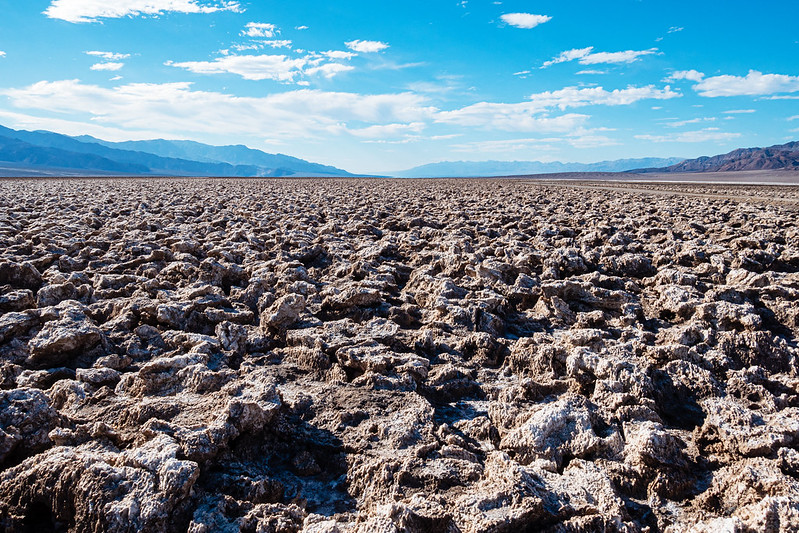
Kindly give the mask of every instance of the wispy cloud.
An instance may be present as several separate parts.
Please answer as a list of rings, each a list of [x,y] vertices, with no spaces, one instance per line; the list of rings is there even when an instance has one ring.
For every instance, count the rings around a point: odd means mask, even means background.
[[[790,121],[799,120],[799,115],[795,115],[793,116],[789,117],[785,120]]]
[[[356,56],[356,54],[351,52],[343,51],[329,50],[331,51],[321,52],[320,55],[328,58],[334,60],[348,60]]]
[[[409,124],[426,121],[437,112],[423,97],[408,92],[392,94],[362,94],[343,92],[328,92],[303,89],[260,97],[242,97],[224,93],[193,90],[190,83],[130,84],[109,88],[81,83],[78,79],[52,82],[43,81],[24,88],[1,90],[0,94],[8,97],[16,108],[58,113],[63,118],[89,115],[91,124],[127,130],[149,130],[157,123],[162,135],[189,138],[220,135],[262,137],[267,123],[269,135],[294,139],[328,138],[332,135],[362,130],[363,124],[382,125]]]
[[[291,58],[285,55],[264,55],[230,55],[217,58],[212,61],[191,61],[181,62],[167,61],[165,65],[184,69],[197,74],[235,74],[247,80],[271,80],[283,82],[293,82],[297,76],[301,75],[308,64],[308,60],[304,58]]]
[[[610,106],[629,105],[641,100],[650,99],[662,100],[676,98],[682,96],[679,92],[675,92],[668,86],[660,90],[653,85],[640,87],[630,86],[624,89],[606,90],[602,87],[583,88],[569,87],[556,91],[548,91],[531,95],[530,100],[542,109],[551,108],[565,109],[593,105],[603,105]]]
[[[50,6],[43,12],[47,17],[62,20],[73,23],[88,23],[97,22],[105,18],[118,18],[132,16],[151,16],[160,15],[171,12],[182,13],[209,13],[224,11],[242,12],[243,10],[238,2],[232,1],[226,1],[210,2],[198,0],[116,0],[112,2],[96,0],[52,0]]]
[[[740,133],[723,132],[716,128],[706,128],[701,130],[685,132],[669,135],[634,135],[636,139],[659,143],[671,142],[684,143],[693,143],[719,141],[726,141],[741,137]]]
[[[267,48],[277,49],[284,48],[291,49],[293,45],[293,41],[289,40],[262,40],[258,41],[254,41],[247,44],[239,44],[241,43],[232,44],[230,48],[238,52],[260,50]],[[219,54],[226,55],[230,53],[230,49],[219,50]]]
[[[433,95],[444,95],[456,91],[461,92],[464,88],[461,80],[461,76],[451,75],[440,75],[435,77],[435,81],[410,82],[407,87],[411,92]]]
[[[400,136],[410,133],[417,133],[422,131],[425,127],[425,122],[413,122],[408,124],[401,123],[374,125],[363,128],[349,130],[349,133],[357,137],[372,139],[394,138]]]
[[[91,66],[90,69],[94,71],[118,71],[124,67],[124,63],[118,62],[106,62],[104,63],[98,63]]]
[[[291,40],[265,40],[262,44],[269,47],[274,48],[291,48],[293,43]]]
[[[326,78],[331,78],[340,73],[350,71],[354,69],[354,67],[338,63],[328,63],[312,67],[305,69],[304,74],[311,76],[316,75],[320,75]]]
[[[628,105],[644,99],[668,99],[678,97],[682,94],[672,91],[668,86],[661,90],[653,86],[632,87],[608,91],[601,87],[587,88],[568,87],[557,91],[549,91],[531,95],[528,101],[513,104],[482,102],[452,111],[443,111],[436,116],[437,122],[469,126],[487,127],[509,131],[569,131],[583,124],[590,117],[580,114],[568,114],[551,118],[547,113],[557,109],[563,111],[570,108],[577,108],[595,105],[615,106]]]
[[[501,104],[481,103],[458,110],[442,112],[436,116],[436,122],[469,127],[475,127],[493,129],[505,131],[530,132],[553,132],[566,133],[584,125],[591,116],[572,113],[552,117],[542,115],[538,112],[530,109],[529,104]]]
[[[554,152],[558,148],[553,145],[561,140],[558,139],[520,138],[521,139],[493,140],[468,142],[456,144],[451,146],[452,150],[456,152],[471,153],[511,153],[521,151],[529,151],[533,149],[539,151]]]
[[[641,57],[658,53],[658,48],[653,48],[639,51],[633,50],[614,52],[593,52],[594,47],[588,47],[584,48],[568,50],[561,53],[551,60],[544,62],[541,68],[545,68],[557,64],[576,60],[583,65],[608,64],[628,64],[639,60]]]
[[[668,127],[677,128],[685,126],[685,125],[701,123],[702,122],[713,122],[717,119],[714,117],[701,117],[697,118],[682,120],[677,120],[665,122],[664,125]]]
[[[518,152],[524,152],[528,153],[532,150],[539,152],[556,152],[564,145],[576,148],[591,148],[618,145],[618,141],[604,135],[598,134],[601,130],[592,130],[580,129],[571,134],[560,137],[532,138],[506,139],[498,140],[476,141],[456,144],[451,147],[454,152],[508,154]],[[537,160],[548,159],[537,156]]]
[[[386,43],[378,41],[360,40],[355,40],[344,43],[348,48],[356,52],[363,53],[375,53],[386,49],[390,46]]]
[[[280,33],[276,25],[268,23],[251,22],[246,24],[245,28],[241,33],[242,36],[246,36],[254,38],[265,38],[269,39],[273,38],[276,34]]]
[[[130,57],[130,54],[118,53],[102,51],[86,51],[85,54],[94,57],[99,57],[106,61],[102,63],[96,63],[89,68],[94,71],[118,71],[124,67],[124,63],[119,60],[125,59]]]
[[[684,29],[684,27],[681,27],[671,26],[667,32],[667,33],[671,34],[672,33],[682,32]]]
[[[733,115],[738,114],[751,114],[756,112],[756,110],[754,109],[737,109],[733,110],[728,110],[723,112],[723,114]]]
[[[131,54],[118,53],[102,51],[86,51],[85,54],[95,57],[99,57],[105,60],[110,61],[117,61],[129,58]]]
[[[687,79],[696,83],[693,88],[700,96],[707,97],[756,96],[772,95],[783,93],[799,92],[799,76],[795,76],[779,74],[764,74],[758,71],[752,70],[745,76],[723,75],[707,77],[702,73],[695,70],[676,72],[670,76],[671,80]]]
[[[524,29],[532,29],[539,25],[552,20],[552,17],[544,15],[540,15],[528,13],[507,13],[509,14],[504,14],[500,17],[503,22],[514,27]]]

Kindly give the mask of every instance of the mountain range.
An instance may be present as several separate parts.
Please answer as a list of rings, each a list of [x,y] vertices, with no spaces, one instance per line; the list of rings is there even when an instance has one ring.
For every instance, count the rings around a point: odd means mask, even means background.
[[[47,131],[32,131],[16,130],[0,126],[0,176],[114,175],[151,176],[310,177],[345,177],[354,175],[344,170],[281,154],[271,154],[241,145],[216,146],[185,140],[155,140],[111,142],[88,136],[72,137]],[[425,177],[480,177],[513,176],[560,173],[606,172],[671,173],[770,170],[799,170],[799,141],[763,148],[743,148],[721,155],[693,159],[673,158],[649,158],[625,159],[586,164],[576,163],[524,161],[448,161],[424,165],[401,171],[384,173],[389,176],[406,178]]]
[[[525,175],[572,172],[622,172],[644,167],[663,167],[675,164],[683,160],[683,158],[642,158],[638,159],[625,159],[587,164],[581,163],[544,162],[532,161],[448,161],[429,164],[402,171],[387,173],[392,176],[409,178],[428,177],[480,177]]]
[[[663,168],[645,168],[634,170],[634,172],[666,172],[670,173],[699,172],[747,171],[756,170],[799,170],[799,142],[795,141],[789,143],[762,148],[742,148],[734,150],[726,154],[685,160]]]
[[[53,170],[70,170],[89,175],[227,176],[240,177],[295,176],[353,176],[347,171],[280,154],[271,154],[242,146],[214,146],[188,141],[153,140],[113,143],[87,136],[73,137],[46,131],[21,131],[0,126],[0,175],[30,175],[39,172],[43,175],[53,174]]]

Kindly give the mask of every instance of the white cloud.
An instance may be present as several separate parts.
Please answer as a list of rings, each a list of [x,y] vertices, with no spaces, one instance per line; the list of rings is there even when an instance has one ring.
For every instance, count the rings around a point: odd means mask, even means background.
[[[130,57],[130,54],[117,53],[102,51],[86,51],[85,54],[94,57],[99,57],[106,61],[102,63],[96,63],[89,68],[94,71],[117,71],[123,68],[125,64],[119,61]]]
[[[625,89],[606,90],[601,87],[587,88],[568,87],[557,91],[549,91],[531,95],[528,101],[513,104],[481,102],[457,110],[440,112],[436,117],[437,122],[469,126],[489,127],[509,131],[570,131],[584,124],[589,117],[587,115],[569,114],[550,118],[546,113],[554,109],[562,110],[593,105],[605,105],[610,106],[629,105],[644,99],[668,99],[681,96],[681,94],[673,91],[668,86],[663,89],[658,89],[653,86],[637,87],[631,86]]]
[[[635,135],[636,139],[659,143],[669,142],[688,143],[692,143],[718,141],[725,141],[741,137],[741,133],[734,133],[722,132],[717,128],[705,128],[705,129],[663,136],[647,135]]]
[[[303,68],[307,65],[308,61],[304,58],[290,58],[285,55],[229,55],[210,61],[197,61],[179,62],[167,61],[165,65],[185,69],[198,74],[217,74],[228,73],[238,75],[247,80],[272,80],[284,82],[290,82],[303,72]]]
[[[263,41],[263,45],[268,46],[272,48],[291,48],[293,44],[291,40],[266,40],[268,41]]]
[[[788,121],[790,121],[799,120],[799,115],[795,115],[785,119]]]
[[[751,69],[745,77],[726,75],[704,78],[693,87],[700,95],[707,97],[769,95],[777,93],[791,93],[799,91],[799,76],[793,76],[777,74],[765,74]]]
[[[530,103],[512,104],[503,104],[482,102],[458,110],[441,112],[436,117],[435,121],[440,123],[453,124],[461,126],[486,128],[509,131],[544,132],[569,132],[585,124],[590,117],[586,115],[573,113],[552,117],[545,115],[539,116],[540,110],[534,108]]]
[[[452,145],[451,147],[453,151],[467,153],[511,153],[521,151],[529,151],[533,149],[537,151],[546,151],[550,152],[558,150],[553,144],[559,141],[558,139],[519,138],[521,139],[496,140],[468,142]]]
[[[6,52],[2,51],[0,51],[0,58],[3,57],[7,56],[6,55]]]
[[[72,136],[89,135],[111,141],[144,140],[158,138],[164,138],[164,134],[161,130],[138,129],[134,130],[105,126],[90,122],[78,121],[47,117],[39,117],[26,114],[0,110],[0,119],[4,125],[14,128],[32,131],[39,130],[46,130]]]
[[[300,31],[309,29],[309,27],[305,25],[303,25],[295,27],[295,30],[299,30]]]
[[[251,22],[245,25],[245,29],[241,33],[242,36],[246,36],[254,38],[266,38],[270,39],[280,32],[279,31],[276,25],[268,23],[263,23]]]
[[[678,128],[690,124],[694,124],[704,122],[712,122],[717,119],[714,117],[703,117],[701,118],[696,118],[678,121],[665,122],[667,123],[663,124],[668,127]]]
[[[501,153],[528,152],[532,150],[550,152],[559,151],[558,145],[567,145],[577,148],[591,148],[618,145],[618,142],[606,136],[595,133],[602,130],[591,130],[579,129],[573,133],[562,137],[534,138],[527,138],[500,140],[476,141],[453,145],[452,149],[456,152],[475,153]],[[535,156],[539,160],[546,160],[539,156]]]
[[[729,115],[738,114],[751,114],[756,112],[756,110],[754,109],[739,109],[737,110],[732,110],[724,111],[723,114],[731,114]]]
[[[259,42],[251,42],[248,44],[232,44],[231,47],[235,51],[239,52],[255,50],[262,50],[267,47],[274,48],[272,49],[286,48],[291,49],[293,45],[292,40],[262,40]],[[223,49],[218,51],[219,54],[226,55],[230,54],[230,49]]]
[[[425,123],[421,122],[413,122],[408,124],[398,123],[379,125],[374,125],[363,128],[349,130],[349,133],[357,137],[375,139],[392,138],[411,133],[420,133],[425,127]]]
[[[211,13],[221,11],[241,12],[242,8],[238,2],[230,1],[211,2],[196,0],[116,0],[112,2],[100,0],[52,0],[51,4],[43,13],[50,18],[59,19],[74,23],[96,22],[104,18],[118,18],[130,16],[159,15],[170,12],[185,13]]]
[[[576,72],[577,75],[602,75],[607,74],[607,71],[598,70],[592,69],[587,69]]]
[[[651,49],[638,51],[631,50],[616,52],[603,52],[593,53],[579,59],[578,62],[583,65],[604,64],[615,64],[632,63],[639,60],[643,56],[655,54],[659,51],[656,47]]]
[[[322,52],[322,55],[330,59],[335,60],[349,60],[357,55],[351,52],[341,51],[334,51],[330,51]]]
[[[799,76],[794,76],[778,74],[765,74],[751,69],[746,76],[723,75],[707,77],[702,73],[695,70],[674,72],[668,79],[673,80],[679,80],[683,79],[692,81],[696,83],[693,88],[701,97],[763,96],[787,93],[799,92]],[[773,99],[792,98],[792,96],[768,96]]]
[[[670,27],[667,33],[671,34],[672,33],[680,32],[684,30],[684,27],[676,27],[672,26],[674,27]]]
[[[519,28],[526,29],[530,29],[552,20],[552,17],[544,15],[539,15],[527,13],[510,13],[508,14],[504,14],[500,17],[502,21],[509,25]]]
[[[302,89],[261,97],[239,97],[223,93],[192,90],[190,83],[130,84],[107,88],[81,83],[78,79],[52,82],[43,81],[24,88],[0,90],[0,94],[7,96],[15,107],[57,114],[74,120],[127,131],[148,130],[158,123],[161,136],[192,138],[227,136],[239,138],[243,136],[263,137],[266,124],[269,135],[289,139],[326,139],[332,134],[362,129],[365,123],[371,125],[424,122],[437,111],[427,105],[426,99],[411,93],[381,94],[374,95]]]
[[[340,73],[352,70],[355,68],[335,61],[346,60],[356,57],[354,53],[343,51],[328,51],[321,53],[312,52],[302,57],[291,57],[284,55],[261,54],[257,55],[232,55],[228,53],[211,61],[189,61],[183,62],[167,61],[165,65],[185,69],[198,74],[234,74],[248,80],[271,80],[288,83],[306,84],[297,77],[319,75],[330,78]]]
[[[378,41],[358,40],[355,40],[344,43],[348,48],[356,52],[365,53],[375,53],[386,49],[390,46],[386,43]]]
[[[562,52],[556,57],[551,60],[544,62],[541,68],[545,68],[552,65],[576,60],[583,65],[608,64],[617,64],[632,63],[639,60],[643,56],[650,55],[658,53],[658,49],[654,48],[639,51],[631,50],[616,52],[593,52],[593,47],[569,50]]]
[[[94,71],[118,71],[124,67],[124,63],[118,62],[107,62],[105,63],[100,63],[92,65],[90,69]]]
[[[112,52],[98,51],[86,51],[85,54],[95,57],[99,57],[107,61],[117,61],[129,58],[131,54],[116,53]]]
[[[354,69],[354,67],[337,63],[329,63],[305,69],[304,74],[309,75],[320,75],[326,78],[331,78],[340,73],[350,71]]]
[[[606,105],[610,106],[627,105],[646,99],[664,100],[683,96],[679,93],[671,90],[669,86],[659,89],[652,85],[640,87],[630,86],[625,89],[615,89],[609,92],[602,87],[583,88],[569,87],[556,91],[550,91],[534,94],[530,96],[531,101],[541,108],[549,108],[556,107],[562,110],[571,107],[579,107],[591,105]]]
[[[562,52],[556,57],[551,60],[544,63],[541,67],[547,67],[552,65],[570,61],[584,57],[590,54],[594,47],[587,47],[587,48],[567,50]]]
[[[697,82],[702,80],[704,74],[695,70],[688,70],[686,71],[677,71],[671,74],[667,79],[667,80],[671,81],[688,80]]]

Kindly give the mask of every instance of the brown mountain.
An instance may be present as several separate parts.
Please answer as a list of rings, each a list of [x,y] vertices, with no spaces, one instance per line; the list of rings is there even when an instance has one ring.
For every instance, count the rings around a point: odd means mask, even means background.
[[[765,148],[745,148],[737,149],[726,154],[709,157],[705,156],[694,159],[689,159],[668,167],[643,169],[631,172],[713,172],[759,170],[799,170],[799,142],[795,141],[781,145],[777,145]]]

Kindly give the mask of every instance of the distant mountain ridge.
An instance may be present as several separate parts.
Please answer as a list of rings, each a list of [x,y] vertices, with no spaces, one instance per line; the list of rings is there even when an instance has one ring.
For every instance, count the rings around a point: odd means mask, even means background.
[[[131,175],[199,176],[264,177],[291,176],[353,176],[348,172],[330,166],[322,165],[283,155],[274,155],[240,146],[234,147],[219,147],[186,141],[140,141],[129,143],[111,143],[86,136],[76,138],[46,131],[33,131],[15,130],[0,126],[0,163],[19,163],[28,175],[39,167],[44,175],[51,174],[46,170],[55,168],[81,170],[91,174]],[[126,144],[135,151],[115,146]],[[186,157],[176,157],[170,154],[182,155]],[[220,159],[243,162],[228,162]]]
[[[273,169],[276,174],[282,171],[290,171],[296,173],[306,172],[315,175],[330,175],[337,176],[350,174],[335,167],[310,162],[294,157],[282,154],[271,154],[242,145],[214,146],[193,141],[179,140],[166,140],[160,139],[154,140],[115,142],[104,141],[90,136],[82,136],[74,138],[84,142],[96,143],[114,149],[144,152],[168,158],[175,158],[210,163],[225,163],[236,166],[241,165],[258,167],[264,169]]]
[[[80,153],[47,146],[38,146],[17,138],[0,135],[0,160],[10,163],[17,163],[32,168],[38,166],[45,167],[84,168],[113,173],[126,173],[137,174],[149,171],[147,166],[116,161],[95,154],[87,153]],[[6,129],[0,126],[0,133],[6,133]]]
[[[644,168],[633,170],[635,172],[663,172],[670,173],[699,172],[747,171],[758,170],[799,170],[799,141],[793,141],[785,144],[762,148],[758,147],[737,149],[725,154],[686,160],[663,168]]]
[[[622,172],[637,168],[674,165],[684,158],[638,158],[636,159],[625,159],[586,164],[582,163],[574,163],[526,161],[482,161],[478,162],[462,161],[448,161],[425,165],[402,171],[387,173],[392,176],[409,178],[422,177],[487,177],[576,172]]]

